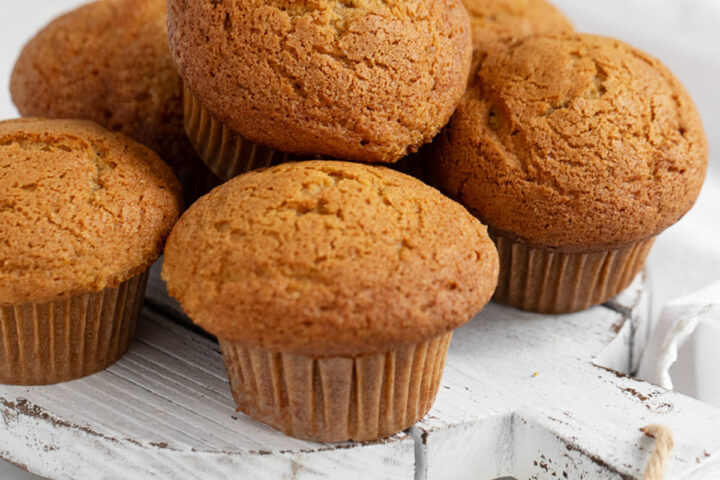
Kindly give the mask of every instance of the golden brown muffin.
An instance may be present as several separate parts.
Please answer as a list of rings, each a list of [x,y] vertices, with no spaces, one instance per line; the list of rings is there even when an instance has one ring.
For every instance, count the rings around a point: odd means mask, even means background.
[[[187,204],[219,183],[200,160],[186,137],[183,125],[182,86],[169,51],[166,24],[166,0],[103,0],[79,8],[53,21],[26,45],[17,62],[11,78],[11,94],[22,116],[53,118],[75,118],[91,120],[111,130],[123,133],[156,151],[172,168],[181,181]]]
[[[497,279],[497,254],[483,226],[458,204],[413,178],[385,168],[333,161],[308,161],[251,172],[234,179],[202,198],[182,216],[167,244],[163,274],[171,293],[195,322],[220,338],[236,400],[241,410],[292,435],[326,441],[376,438],[400,431],[422,417],[434,399],[450,333],[482,308],[492,295]],[[399,412],[413,401],[409,414],[385,411],[379,426],[377,409],[373,421],[348,420],[347,405],[325,403],[335,422],[299,420],[298,414],[240,380],[254,374],[264,384],[292,390],[283,374],[244,363],[249,357],[283,362],[287,376],[291,365],[301,370],[314,363],[329,370],[324,391],[312,393],[305,388],[288,394],[304,396],[338,394],[336,399],[315,400],[348,403],[354,384],[350,381],[353,362],[367,370],[368,386],[351,394],[385,410],[381,386],[396,383],[398,391],[416,391],[419,385],[432,385],[411,398],[397,400]],[[382,365],[386,357],[396,359],[395,372],[375,371],[362,362]],[[419,363],[412,368],[412,357]]]
[[[510,41],[536,34],[568,33],[573,31],[572,25],[558,9],[546,0],[462,0],[470,16],[473,40],[473,49],[485,52],[492,43],[499,41]]]
[[[469,86],[473,83],[479,64],[489,48],[496,42],[510,42],[530,35],[544,33],[550,34],[554,33],[573,32],[573,27],[561,12],[551,4],[543,0],[462,0],[469,13],[473,39],[473,59],[469,77]],[[431,144],[427,145],[418,152],[407,156],[396,163],[393,168],[427,182],[432,182],[429,170]]]
[[[232,144],[217,134],[223,127],[241,136],[241,140],[302,156],[322,155],[366,162],[394,162],[432,139],[448,120],[464,90],[471,56],[471,39],[467,13],[459,0],[348,1],[332,0],[227,2],[171,0],[168,5],[170,45],[181,75],[196,102],[197,118],[186,114],[189,135],[208,165],[225,177],[257,165],[245,165],[229,172],[226,165],[214,165],[218,157],[246,147],[236,139]]]
[[[653,238],[682,217],[694,203],[702,185],[707,163],[707,143],[699,115],[689,95],[671,72],[656,59],[615,39],[580,35],[532,36],[491,52],[483,62],[475,85],[469,90],[436,147],[433,167],[435,180],[507,241],[559,253],[576,254],[578,272],[590,268],[600,285],[580,274],[587,282],[575,292],[557,299],[548,289],[559,273],[544,265],[529,266],[533,261],[551,264],[570,261],[563,255],[515,259],[524,265],[511,274],[509,254],[501,255],[501,279],[496,298],[531,309],[558,311],[581,308],[606,300],[628,284],[643,262]],[[536,292],[519,287],[527,276],[536,277],[549,297],[541,300]],[[627,261],[606,257],[611,253],[628,256]],[[584,301],[572,302],[569,297],[588,294]],[[592,263],[583,255],[592,252],[596,254]],[[616,279],[610,273],[623,271]]]
[[[0,122],[0,226],[4,241],[0,243],[0,321],[4,332],[13,332],[0,338],[0,383],[53,383],[93,373],[115,361],[127,349],[143,295],[145,272],[161,253],[165,239],[179,215],[181,206],[179,186],[170,169],[150,150],[119,134],[112,134],[96,124],[84,121],[23,119]],[[118,322],[125,327],[120,332]]]

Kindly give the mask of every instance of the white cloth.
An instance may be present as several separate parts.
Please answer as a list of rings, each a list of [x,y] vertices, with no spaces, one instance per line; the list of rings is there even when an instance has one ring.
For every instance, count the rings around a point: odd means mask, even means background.
[[[637,376],[656,385],[695,397],[704,402],[720,407],[720,383],[717,378],[720,370],[720,281],[694,293],[671,302],[662,310],[658,323],[652,333],[642,359]]]

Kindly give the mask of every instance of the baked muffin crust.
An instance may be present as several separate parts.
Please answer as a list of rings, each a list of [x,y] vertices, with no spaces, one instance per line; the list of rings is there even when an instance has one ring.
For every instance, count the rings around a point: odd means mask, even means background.
[[[467,13],[459,0],[321,0],[283,1],[169,0],[168,21],[171,48],[182,78],[204,106],[219,120],[250,141],[298,155],[320,155],[367,162],[394,162],[433,138],[449,119],[465,89],[471,54],[471,39]]]
[[[112,134],[94,123],[83,121],[23,119],[0,122],[0,294],[0,306],[19,305],[27,302],[44,303],[78,294],[89,293],[119,284],[143,272],[159,257],[165,240],[180,211],[179,186],[170,169],[150,150],[119,134]]]
[[[120,132],[149,147],[179,172],[188,167],[204,168],[185,135],[183,120],[182,85],[168,48],[165,0],[102,0],[81,7],[54,20],[26,45],[16,63],[11,80],[12,99],[23,117],[72,118],[91,120],[110,130]]]
[[[187,314],[204,329],[224,339],[274,351],[315,356],[351,355],[377,353],[425,340],[451,330],[466,322],[489,301],[497,281],[498,265],[497,253],[483,226],[461,206],[413,178],[385,168],[333,161],[311,161],[287,164],[238,176],[199,200],[182,217],[167,243],[163,273],[171,295],[179,299]]]
[[[481,66],[476,84],[468,91],[445,132],[438,141],[433,164],[435,178],[442,187],[493,228],[533,246],[558,249],[566,252],[613,249],[656,235],[680,219],[695,202],[704,179],[707,162],[707,142],[698,112],[687,92],[669,70],[656,59],[618,40],[590,35],[573,34],[554,36],[533,36],[496,49],[488,54]]]
[[[496,41],[511,41],[535,34],[545,34],[568,33],[574,30],[567,18],[554,6],[546,0],[462,0],[470,16],[474,49],[483,51]]]

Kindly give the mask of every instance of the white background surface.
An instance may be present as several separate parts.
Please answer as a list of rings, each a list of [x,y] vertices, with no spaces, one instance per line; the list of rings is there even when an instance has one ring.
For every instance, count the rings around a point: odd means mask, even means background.
[[[618,37],[643,49],[663,60],[685,84],[698,105],[703,118],[710,143],[711,158],[707,181],[697,205],[681,222],[667,231],[658,240],[648,260],[656,312],[667,301],[695,290],[720,278],[720,92],[720,0],[604,0],[600,3],[577,0],[554,0],[573,20],[578,30]],[[23,44],[50,19],[61,13],[85,2],[81,0],[32,0],[21,2],[2,0],[0,6],[0,119],[17,117],[17,113],[9,97],[8,84],[12,66]],[[0,462],[0,480],[23,480],[37,478]]]

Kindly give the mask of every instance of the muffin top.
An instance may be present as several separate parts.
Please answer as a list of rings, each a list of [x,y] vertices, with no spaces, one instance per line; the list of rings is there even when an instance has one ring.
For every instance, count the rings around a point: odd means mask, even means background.
[[[573,28],[569,21],[559,10],[546,0],[462,0],[470,15],[474,50],[485,51],[494,41],[510,41],[535,34],[547,34],[572,32]]]
[[[202,165],[184,133],[181,81],[177,73],[168,47],[165,0],[103,0],[79,8],[53,21],[25,46],[15,66],[11,80],[12,98],[22,116],[50,118],[75,118],[91,120],[113,131],[121,132],[154,150],[177,171]]]
[[[215,117],[250,141],[299,155],[320,155],[367,162],[394,162],[433,138],[449,119],[465,89],[471,54],[471,37],[467,13],[460,0],[306,0],[290,2],[285,0],[220,2],[212,0],[170,0],[168,12],[170,44],[181,75],[189,88]]]
[[[274,351],[317,356],[350,355],[380,352],[440,335],[466,322],[489,301],[497,282],[498,257],[484,226],[461,206],[413,178],[386,168],[332,161],[311,161],[299,163],[289,163],[239,176],[199,200],[182,217],[167,243],[163,273],[171,294],[179,299],[186,312],[196,323],[217,336]]]
[[[84,121],[23,119],[0,122],[0,230],[3,234],[0,243],[0,305],[18,305],[26,302],[43,303],[74,295],[98,291],[125,281],[147,269],[159,257],[165,239],[178,216],[181,205],[177,181],[169,168],[153,152],[120,134],[114,134],[93,123]]]
[[[566,251],[592,251],[624,246],[655,235],[680,219],[695,202],[704,179],[707,162],[707,143],[699,115],[689,95],[668,69],[654,58],[615,39],[575,34],[555,36],[534,36],[491,51],[481,65],[476,84],[467,92],[453,119],[437,143],[433,168],[436,181],[491,227],[532,245]]]

